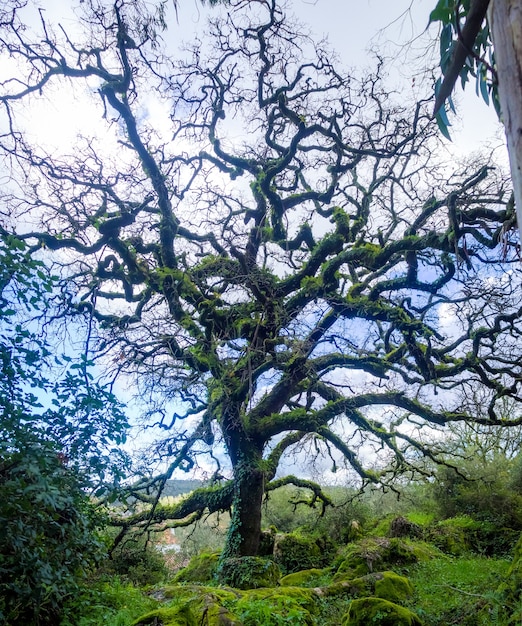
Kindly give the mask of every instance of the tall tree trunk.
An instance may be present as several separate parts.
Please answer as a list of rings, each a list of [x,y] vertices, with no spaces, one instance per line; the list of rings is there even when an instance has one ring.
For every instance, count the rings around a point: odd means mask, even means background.
[[[221,558],[244,556],[254,556],[258,553],[261,529],[261,514],[264,491],[264,484],[265,476],[262,467],[262,455],[249,453],[234,468],[234,495],[231,521],[226,544]]]
[[[495,54],[499,85],[499,96],[508,149],[513,183],[518,225],[522,237],[522,5],[520,0],[492,0],[489,5],[488,12],[488,17]]]

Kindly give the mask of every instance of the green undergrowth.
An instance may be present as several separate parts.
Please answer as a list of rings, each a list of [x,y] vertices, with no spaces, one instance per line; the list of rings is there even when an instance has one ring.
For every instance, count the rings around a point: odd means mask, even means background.
[[[142,615],[158,607],[160,603],[151,595],[130,583],[122,582],[117,576],[102,582],[97,582],[78,596],[70,600],[67,607],[67,618],[63,620],[60,626],[98,626],[102,624],[106,626],[128,626]]]
[[[78,610],[77,616],[70,612],[71,618],[61,626],[91,626],[102,624],[109,626],[125,626],[155,624],[165,626],[184,624],[191,626],[202,611],[222,617],[226,616],[230,623],[245,626],[315,626],[337,626],[343,623],[353,601],[362,594],[356,589],[372,577],[383,579],[381,575],[367,574],[359,585],[355,584],[342,593],[317,593],[318,587],[334,589],[341,583],[334,582],[335,568],[303,572],[302,585],[294,585],[300,577],[294,574],[282,580],[283,586],[242,591],[186,582],[141,590],[116,578],[108,582],[99,582],[89,592],[74,600]],[[510,561],[506,559],[469,555],[465,557],[452,557],[433,551],[429,559],[407,562],[403,559],[393,567],[395,573],[405,577],[403,588],[412,584],[413,596],[408,593],[390,599],[411,610],[421,619],[424,626],[509,626],[502,614],[502,600],[497,591],[500,582],[507,571]],[[371,586],[362,595],[386,597],[378,590],[383,583]]]
[[[505,624],[500,615],[502,601],[496,591],[500,581],[507,571],[510,561],[506,559],[468,556],[459,558],[438,558],[417,563],[409,568],[407,574],[414,589],[414,594],[408,604],[423,620],[426,626],[447,626],[451,625],[474,626],[489,626]]]

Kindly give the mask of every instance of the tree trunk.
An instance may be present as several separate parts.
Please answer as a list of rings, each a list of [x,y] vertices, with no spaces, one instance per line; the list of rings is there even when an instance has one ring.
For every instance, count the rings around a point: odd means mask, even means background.
[[[498,86],[502,117],[505,129],[513,183],[518,225],[522,237],[522,5],[520,0],[492,0],[489,5],[488,16],[492,39],[494,46],[499,85]]]
[[[249,455],[248,459],[241,462],[234,468],[234,496],[231,521],[226,544],[221,558],[244,556],[254,556],[258,553],[261,529],[261,513],[264,490],[264,472],[261,465],[262,461],[261,455]]]

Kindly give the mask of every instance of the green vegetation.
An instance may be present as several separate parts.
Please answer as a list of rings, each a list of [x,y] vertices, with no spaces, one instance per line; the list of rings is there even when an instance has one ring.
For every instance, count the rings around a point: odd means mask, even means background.
[[[239,626],[321,625],[330,626],[363,624],[425,626],[510,626],[516,622],[522,589],[520,570],[520,543],[506,551],[505,547],[511,540],[514,529],[497,528],[497,542],[490,543],[490,527],[482,519],[497,512],[481,506],[481,519],[463,516],[444,519],[442,513],[447,503],[436,483],[413,483],[405,488],[401,499],[387,499],[387,507],[371,491],[352,502],[345,524],[350,527],[353,515],[359,508],[366,514],[357,535],[347,542],[339,541],[325,560],[326,567],[307,569],[283,576],[270,558],[225,559],[227,586],[222,588],[215,575],[219,562],[217,553],[196,555],[179,572],[167,571],[163,580],[153,586],[125,585],[104,566],[97,571],[102,580],[92,579],[90,595],[84,595],[74,606],[79,626],[103,623],[125,626],[163,625],[168,626],[196,626],[204,614],[208,625],[228,624]],[[310,508],[299,508],[293,512],[294,530],[287,534],[277,532],[276,539],[288,539],[291,554],[308,540],[313,545],[317,542]],[[277,513],[285,520],[293,505],[279,501],[267,503],[266,518],[272,519],[271,506],[277,506]],[[332,493],[344,491],[343,503],[355,494],[349,489],[333,488]],[[468,489],[481,493],[481,480],[469,481]],[[403,501],[426,503],[428,511],[417,505],[409,510]],[[503,480],[512,480],[511,472],[519,472],[515,462]],[[316,521],[327,525],[331,522],[316,512]],[[339,512],[331,511],[324,515],[339,520]],[[278,544],[276,540],[272,559],[277,560]],[[486,476],[493,468],[483,467]],[[492,545],[499,550],[490,555]],[[203,538],[207,536],[205,529],[200,529]],[[489,550],[480,552],[486,543]]]

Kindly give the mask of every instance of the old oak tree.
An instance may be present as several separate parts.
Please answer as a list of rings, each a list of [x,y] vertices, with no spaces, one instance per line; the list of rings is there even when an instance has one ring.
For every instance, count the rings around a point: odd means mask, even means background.
[[[1,148],[12,179],[4,188],[2,228],[18,235],[61,269],[68,312],[97,321],[90,348],[108,369],[136,379],[138,393],[148,405],[147,417],[164,433],[153,449],[159,470],[145,474],[130,487],[132,511],[114,521],[123,535],[130,526],[158,528],[192,523],[209,511],[232,510],[231,526],[223,556],[254,555],[258,551],[263,497],[272,490],[291,483],[310,489],[311,501],[328,505],[328,499],[315,482],[284,473],[284,459],[295,450],[316,451],[338,465],[344,461],[365,482],[387,484],[396,474],[438,458],[437,444],[423,444],[422,429],[471,418],[489,424],[520,423],[496,412],[504,397],[518,398],[521,378],[518,265],[506,266],[514,251],[505,227],[511,221],[508,184],[488,162],[444,165],[433,156],[440,149],[429,103],[399,106],[381,78],[382,66],[362,77],[334,68],[332,52],[306,35],[274,0],[234,0],[221,15],[217,8],[207,36],[183,53],[167,55],[164,42],[171,38],[162,13],[147,14],[142,4],[120,0],[113,4],[82,2],[82,31],[42,21],[35,33],[23,27],[24,7],[2,8],[1,53],[10,55],[12,76],[3,75]],[[28,107],[70,93],[99,114],[99,130],[88,130],[67,147],[40,145],[24,127]],[[214,483],[171,505],[160,501],[161,488],[177,469],[189,469],[204,459],[216,469]],[[488,406],[485,416],[469,415],[458,407],[459,389],[484,387]]]

